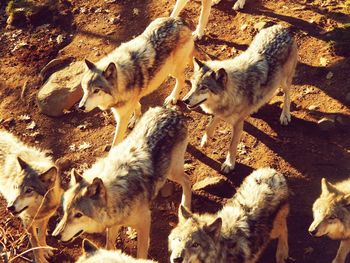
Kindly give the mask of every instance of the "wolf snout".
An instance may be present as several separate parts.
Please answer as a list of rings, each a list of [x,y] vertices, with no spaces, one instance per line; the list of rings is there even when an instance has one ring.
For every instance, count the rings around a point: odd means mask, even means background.
[[[80,105],[79,104],[78,109],[84,111],[85,109],[85,105]]]
[[[190,102],[190,100],[188,98],[183,100],[182,99],[183,103],[185,103],[187,106]]]
[[[9,205],[11,206],[7,206],[7,210],[10,212],[15,212],[15,206],[13,205]]]
[[[62,235],[60,233],[56,235],[53,235],[54,238],[58,240],[61,240]]]
[[[314,237],[314,235],[315,237],[317,233],[317,229],[309,229],[309,234]]]

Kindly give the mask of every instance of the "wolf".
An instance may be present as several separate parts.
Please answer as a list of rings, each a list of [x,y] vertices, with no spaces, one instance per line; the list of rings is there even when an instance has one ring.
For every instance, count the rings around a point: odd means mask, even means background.
[[[87,239],[84,239],[82,245],[83,255],[79,257],[79,259],[75,262],[78,263],[99,263],[103,262],[118,263],[156,263],[156,261],[143,259],[136,259],[130,256],[123,253],[119,250],[114,251],[110,251],[103,249],[101,249],[97,248],[97,246]]]
[[[146,258],[149,245],[149,238],[151,219],[150,204],[164,184],[167,178],[180,184],[183,190],[181,204],[190,210],[191,194],[191,185],[187,176],[184,172],[184,155],[187,145],[187,119],[182,113],[169,108],[158,107],[150,109],[144,114],[126,139],[111,149],[107,156],[99,160],[81,176],[73,172],[71,178],[70,186],[63,196],[63,205],[64,215],[52,234],[64,242],[72,240],[84,232],[91,233],[101,233],[107,230],[107,249],[113,249],[120,225],[133,227],[138,232],[137,249],[137,258]]]
[[[271,99],[277,89],[281,86],[284,92],[284,100],[282,112],[280,119],[281,124],[286,125],[291,121],[290,108],[291,99],[290,96],[290,89],[297,62],[297,46],[289,30],[279,25],[275,25],[261,30],[255,37],[247,50],[235,58],[222,61],[217,60],[204,62],[194,58],[194,73],[191,81],[192,87],[188,94],[184,96],[183,101],[189,109],[193,109],[199,106],[207,113],[214,115],[207,128],[201,142],[201,146],[205,147],[212,136],[220,119],[225,121],[232,126],[231,140],[226,159],[221,168],[222,172],[227,173],[234,169],[238,142],[242,133],[244,120],[252,113],[256,111]]]
[[[194,42],[191,35],[191,31],[180,18],[156,18],[145,30],[142,34],[130,41],[122,44],[109,54],[95,64],[88,60],[85,60],[87,69],[82,78],[81,83],[83,91],[83,96],[79,104],[79,108],[85,111],[90,111],[97,107],[103,110],[111,109],[116,121],[116,130],[112,144],[114,146],[122,140],[126,131],[130,117],[134,113],[133,119],[130,124],[132,126],[141,115],[141,108],[140,99],[157,89],[164,80],[170,75],[176,78],[176,84],[170,95],[165,100],[165,104],[175,104],[179,97],[181,91],[185,84],[184,70],[188,64],[192,65],[192,59],[194,48]]]
[[[56,211],[60,204],[61,196],[63,192],[60,182],[60,178],[58,169],[51,157],[47,156],[47,152],[30,146],[26,145],[9,132],[2,130],[0,133],[0,192],[7,202],[7,209],[14,215],[18,216],[22,221],[29,234],[30,243],[32,247],[46,246],[46,231],[48,222],[50,218]],[[35,262],[48,262],[47,260],[52,254],[52,250],[36,249],[34,251]]]
[[[206,26],[208,22],[211,6],[219,3],[222,0],[201,0],[201,10],[198,24],[195,31],[192,33],[194,37],[194,38],[199,40],[203,37]],[[171,17],[177,17],[183,9],[189,0],[177,0],[175,4],[174,8],[170,16]],[[243,9],[245,4],[246,0],[237,0],[233,7],[234,11],[235,10]]]
[[[282,174],[271,168],[260,168],[246,177],[238,191],[217,214],[193,214],[182,207],[180,209],[178,225],[172,230],[169,236],[169,248],[171,255],[169,260],[173,263],[187,263],[191,262],[206,263],[226,263],[230,262],[251,263],[256,262],[271,239],[278,239],[276,258],[277,263],[285,262],[288,257],[288,239],[287,218],[289,211],[289,202],[288,204],[289,190],[285,178]]]
[[[333,263],[344,263],[350,250],[350,213],[349,209],[350,205],[350,179],[334,184],[330,183],[324,178],[321,179],[321,196],[314,202],[312,210],[314,219],[309,228],[310,235],[317,237],[327,236],[334,240],[341,240],[340,245],[336,255],[332,262]]]

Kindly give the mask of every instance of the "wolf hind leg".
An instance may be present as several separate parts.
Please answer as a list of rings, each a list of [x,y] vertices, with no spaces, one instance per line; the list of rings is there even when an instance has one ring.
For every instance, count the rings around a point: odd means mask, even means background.
[[[288,125],[291,121],[290,106],[291,102],[290,93],[290,88],[291,82],[288,81],[290,80],[284,80],[282,85],[283,87],[284,95],[284,99],[282,111],[280,117],[280,121],[281,125]]]
[[[191,182],[187,175],[184,171],[184,157],[188,142],[187,141],[187,137],[185,140],[177,145],[173,151],[171,155],[171,162],[170,173],[168,178],[172,181],[178,183],[182,186],[182,193],[181,204],[190,211],[191,211]]]
[[[278,212],[273,224],[273,228],[271,232],[271,238],[274,239],[278,238],[278,241],[276,253],[276,262],[279,263],[283,263],[287,260],[289,256],[288,236],[287,217],[289,213],[289,205],[287,204],[282,207]]]
[[[106,229],[106,244],[105,246],[107,250],[115,250],[115,243],[120,229],[120,225],[116,225]]]
[[[177,17],[182,10],[185,6],[187,4],[188,0],[177,0],[173,10],[170,16],[171,17]]]
[[[350,251],[350,239],[346,239],[348,240],[342,240],[338,249],[336,257],[333,259],[332,263],[345,263],[346,258],[348,254]]]

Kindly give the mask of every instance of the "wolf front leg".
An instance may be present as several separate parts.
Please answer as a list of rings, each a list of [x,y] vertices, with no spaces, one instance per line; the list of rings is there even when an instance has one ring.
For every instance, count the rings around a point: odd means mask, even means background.
[[[120,225],[117,225],[110,227],[106,229],[106,249],[109,250],[115,250],[115,242],[118,235],[120,229]]]
[[[128,124],[130,117],[133,112],[135,107],[134,103],[127,103],[131,105],[129,105],[122,108],[118,108],[112,107],[111,110],[115,118],[116,124],[116,128],[112,144],[112,147],[115,146],[120,143],[123,139],[127,129]]]
[[[135,228],[137,232],[137,258],[140,258],[147,259],[150,240],[151,217],[151,211],[150,211],[148,206],[142,209],[138,214],[138,219]]]
[[[170,16],[171,17],[177,17],[182,10],[185,6],[187,4],[188,0],[177,0],[173,10]]]
[[[33,249],[34,249],[33,252],[35,260],[36,263],[49,263],[49,262],[45,257],[44,253],[44,249],[38,248],[39,246],[40,248],[40,243],[38,237],[37,230],[37,226],[34,222],[29,225],[27,230],[29,234],[29,240]]]
[[[49,217],[47,217],[39,222],[37,225],[38,231],[38,237],[39,245],[42,246],[47,246],[46,240],[47,228]],[[45,249],[43,253],[45,258],[48,259],[53,256],[53,252],[52,249]]]
[[[338,249],[337,254],[332,263],[345,263],[346,258],[348,254],[350,251],[350,239],[345,239],[347,240],[342,240]]]
[[[211,9],[212,1],[210,0],[202,0],[201,12],[200,15],[199,22],[196,29],[193,33],[194,38],[199,40],[203,37],[204,33],[206,27],[208,22]]]
[[[208,145],[208,140],[212,138],[218,123],[219,123],[219,118],[215,116],[213,116],[209,124],[208,125],[204,134],[201,141],[201,146],[202,148]]]
[[[223,163],[221,167],[221,171],[224,173],[228,173],[234,169],[235,165],[236,156],[237,150],[237,146],[241,136],[243,129],[244,119],[239,119],[232,125],[232,129],[231,140],[228,152],[226,158],[225,162]]]

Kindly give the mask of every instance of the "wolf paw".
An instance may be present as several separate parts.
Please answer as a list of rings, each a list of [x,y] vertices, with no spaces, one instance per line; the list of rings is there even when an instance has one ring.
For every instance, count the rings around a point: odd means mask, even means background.
[[[196,40],[201,40],[204,34],[204,31],[202,29],[198,29],[198,27],[192,34],[193,38]]]
[[[208,144],[208,138],[207,134],[204,134],[201,140],[201,145],[200,143],[201,148],[203,148],[207,146]]]
[[[245,1],[238,0],[234,5],[233,8],[233,10],[237,11],[244,8],[245,2]]]
[[[235,162],[231,163],[233,162],[229,162],[225,161],[221,166],[221,172],[225,174],[229,174],[228,173],[234,170],[235,166]]]
[[[281,125],[288,125],[291,121],[291,117],[290,113],[283,113],[283,111],[280,117],[280,121]]]
[[[164,105],[165,104],[167,106],[171,105],[175,105],[177,102],[178,98],[174,97],[176,96],[170,95],[165,99]]]

